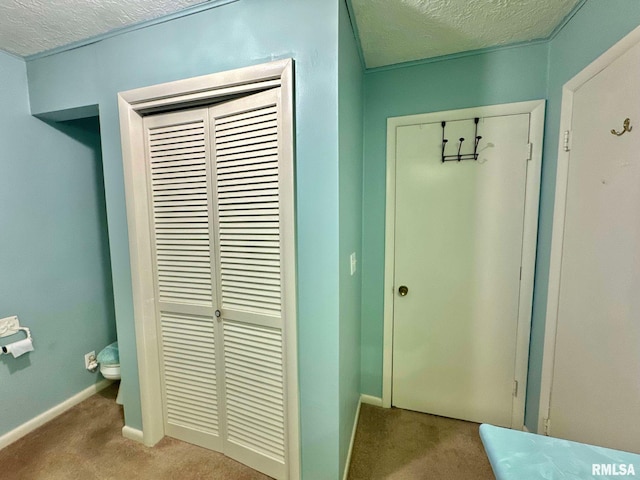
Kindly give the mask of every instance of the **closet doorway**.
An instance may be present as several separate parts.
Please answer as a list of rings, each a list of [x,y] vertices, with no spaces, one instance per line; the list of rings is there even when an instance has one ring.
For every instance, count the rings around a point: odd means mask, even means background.
[[[393,366],[384,372],[390,375],[390,405],[437,415],[522,429],[523,421],[539,189],[540,158],[542,147],[543,102],[525,103],[389,119],[389,140],[386,313],[389,319],[386,355]]]
[[[143,441],[150,446],[166,435],[216,450],[277,479],[299,478],[299,471],[294,232],[292,62],[288,60],[120,93],[120,109],[143,423]]]

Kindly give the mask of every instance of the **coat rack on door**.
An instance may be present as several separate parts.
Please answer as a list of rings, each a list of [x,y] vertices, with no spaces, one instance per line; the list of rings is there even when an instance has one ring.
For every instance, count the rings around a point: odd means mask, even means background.
[[[445,155],[446,146],[449,140],[445,138],[446,121],[441,121],[442,129],[442,162],[452,161],[473,160],[478,160],[478,148],[479,142],[483,137],[478,135],[478,129],[479,117],[474,118],[475,128],[475,132],[474,149],[473,153],[465,154],[461,153],[463,144],[466,139],[463,137],[459,138],[459,141],[457,154],[449,155]]]

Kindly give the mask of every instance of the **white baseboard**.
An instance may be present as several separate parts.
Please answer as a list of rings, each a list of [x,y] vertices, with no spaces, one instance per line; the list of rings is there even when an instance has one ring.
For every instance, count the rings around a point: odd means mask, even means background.
[[[381,398],[362,394],[361,397],[361,403],[363,403],[380,407],[384,406]]]
[[[0,449],[4,448],[18,440],[58,416],[110,385],[112,381],[104,379],[99,382],[89,387],[50,409],[26,422],[0,437]]]
[[[359,419],[362,401],[362,395],[359,401],[355,415],[354,422],[350,443],[346,460],[344,473],[343,476],[343,480],[347,480],[348,475],[350,467],[352,454],[355,438],[358,423]]]
[[[140,443],[144,443],[143,437],[143,433],[142,431],[125,425],[122,429],[122,435],[123,437]]]

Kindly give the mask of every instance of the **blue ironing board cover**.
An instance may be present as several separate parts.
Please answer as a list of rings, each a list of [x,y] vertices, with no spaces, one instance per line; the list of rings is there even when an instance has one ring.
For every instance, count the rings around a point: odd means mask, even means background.
[[[480,435],[497,480],[579,480],[592,479],[601,480],[605,479],[640,478],[640,455],[586,444],[483,424],[480,428]],[[611,475],[592,475],[592,464],[604,464],[627,465],[633,465],[636,474],[629,476]]]

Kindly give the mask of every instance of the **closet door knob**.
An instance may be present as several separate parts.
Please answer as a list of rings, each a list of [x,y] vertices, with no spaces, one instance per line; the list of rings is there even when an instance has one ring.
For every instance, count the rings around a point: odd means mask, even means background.
[[[221,318],[221,312],[220,310],[216,310],[215,312],[215,316],[219,318],[220,316]]]
[[[406,286],[400,286],[398,290],[399,294],[404,297],[405,296],[408,294],[408,287]]]

